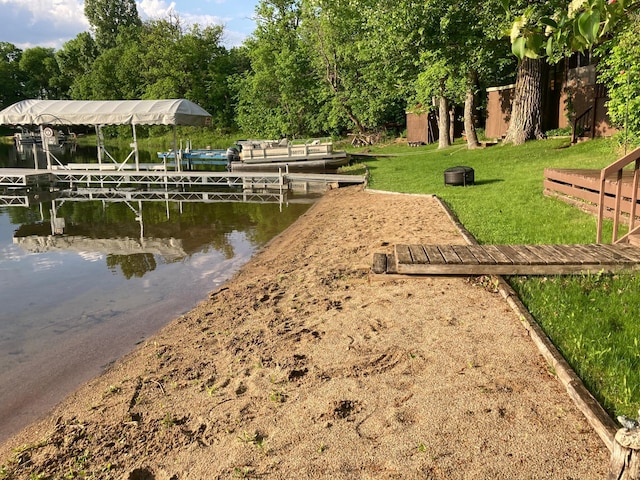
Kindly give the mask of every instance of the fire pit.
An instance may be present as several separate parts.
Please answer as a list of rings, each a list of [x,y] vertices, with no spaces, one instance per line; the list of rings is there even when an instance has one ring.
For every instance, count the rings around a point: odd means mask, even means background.
[[[458,166],[449,168],[444,171],[444,181],[445,185],[460,186],[474,185],[474,169],[470,167],[462,166]]]

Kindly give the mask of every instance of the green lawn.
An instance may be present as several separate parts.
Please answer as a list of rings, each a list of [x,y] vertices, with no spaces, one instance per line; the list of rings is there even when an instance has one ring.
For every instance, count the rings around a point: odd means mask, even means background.
[[[436,194],[448,204],[468,230],[482,243],[594,243],[596,234],[596,218],[556,199],[544,197],[542,188],[544,168],[601,168],[618,158],[615,145],[611,140],[597,140],[569,146],[569,139],[550,139],[519,146],[495,146],[480,150],[468,151],[464,144],[457,144],[447,149],[437,150],[435,145],[414,148],[397,144],[369,150],[371,154],[382,154],[365,162],[371,173],[370,188],[410,193]],[[623,414],[635,417],[640,406],[640,321],[640,275],[591,275],[579,277],[512,277],[508,279],[527,307],[603,406],[614,416]],[[476,185],[465,187],[444,186],[444,169],[460,165],[474,168]],[[611,222],[606,222],[603,239],[611,237]]]

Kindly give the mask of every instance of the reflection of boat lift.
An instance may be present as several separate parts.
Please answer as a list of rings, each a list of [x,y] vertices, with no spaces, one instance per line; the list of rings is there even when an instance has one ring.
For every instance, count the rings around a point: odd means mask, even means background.
[[[184,191],[172,190],[164,188],[144,190],[103,188],[77,188],[65,190],[49,191],[35,191],[11,190],[5,193],[0,193],[0,206],[18,206],[27,207],[58,199],[62,199],[66,201],[96,201],[111,202],[134,201],[166,202],[168,212],[170,203],[179,203],[179,210],[182,211],[182,203],[278,203],[281,211],[285,204],[294,203],[311,203],[315,200],[311,197],[289,197],[288,192],[254,192],[240,191],[236,192],[224,191]]]
[[[58,216],[58,211],[64,203],[74,199],[64,199],[60,201],[52,200],[50,214],[51,235],[47,236],[31,235],[23,237],[14,237],[13,242],[29,252],[40,252],[58,250],[85,252],[96,252],[104,254],[126,255],[142,253],[148,253],[162,256],[166,258],[177,259],[187,256],[182,244],[182,240],[173,237],[163,238],[145,237],[142,210],[142,200],[138,200],[136,204],[128,201],[124,201],[135,216],[135,220],[140,224],[140,231],[139,238],[126,237],[114,238],[93,238],[77,235],[66,235],[65,230],[67,226],[64,218]],[[45,221],[41,203],[40,209],[42,222]],[[103,209],[107,202],[103,200]]]
[[[50,215],[50,235],[46,236],[33,235],[24,237],[14,237],[14,243],[28,251],[37,252],[56,250],[65,250],[125,255],[136,253],[151,253],[174,259],[182,258],[187,255],[180,239],[145,237],[145,228],[143,218],[143,205],[145,201],[157,202],[165,201],[167,219],[170,219],[170,203],[178,203],[181,214],[185,203],[218,203],[227,202],[250,203],[278,203],[281,211],[284,203],[313,203],[315,199],[308,197],[287,199],[287,193],[207,192],[184,192],[161,189],[149,191],[103,189],[83,189],[36,193],[10,192],[14,195],[0,196],[0,205],[18,205],[10,202],[13,197],[22,201],[27,198],[30,202],[21,206],[32,206],[39,202],[41,222],[45,223],[44,202],[51,202]],[[64,218],[58,215],[60,209],[66,202],[85,202],[88,201],[101,201],[105,209],[107,203],[125,202],[128,208],[133,212],[135,221],[139,222],[140,230],[139,238],[124,237],[111,239],[96,239],[68,234],[69,226]]]
[[[52,235],[63,235],[67,223],[63,217],[58,217],[58,211],[68,199],[63,199],[59,203],[55,199],[51,201],[50,217],[51,229]],[[134,214],[134,219],[140,224],[140,240],[142,245],[144,245],[144,230],[143,217],[142,200],[137,200],[137,208],[132,205],[129,200],[122,200]],[[167,204],[167,219],[169,219],[169,214],[168,201]],[[106,201],[103,199],[103,210],[106,205]],[[41,210],[41,217],[43,217],[42,212],[42,207]]]

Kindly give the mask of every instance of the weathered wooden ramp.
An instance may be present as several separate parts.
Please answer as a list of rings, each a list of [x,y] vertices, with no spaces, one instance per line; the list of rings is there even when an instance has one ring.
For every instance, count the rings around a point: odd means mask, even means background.
[[[611,273],[640,269],[640,248],[625,244],[606,245],[602,244],[589,244],[587,245],[395,245],[395,254],[389,255],[379,253],[374,255],[373,264],[373,273],[385,273],[419,275],[554,275],[592,273],[600,272]]]

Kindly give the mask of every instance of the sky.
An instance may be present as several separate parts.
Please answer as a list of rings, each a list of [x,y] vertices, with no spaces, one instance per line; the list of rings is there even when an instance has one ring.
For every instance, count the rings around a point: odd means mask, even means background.
[[[61,48],[64,42],[73,38],[80,32],[89,30],[89,24],[84,15],[84,0],[0,0],[0,42],[10,42],[22,50],[36,46],[49,47],[57,49]],[[202,26],[214,24],[225,26],[223,44],[228,47],[237,46],[254,31],[255,24],[252,19],[258,0],[136,0],[139,14],[142,20],[164,18],[172,9],[187,25],[196,23]]]

